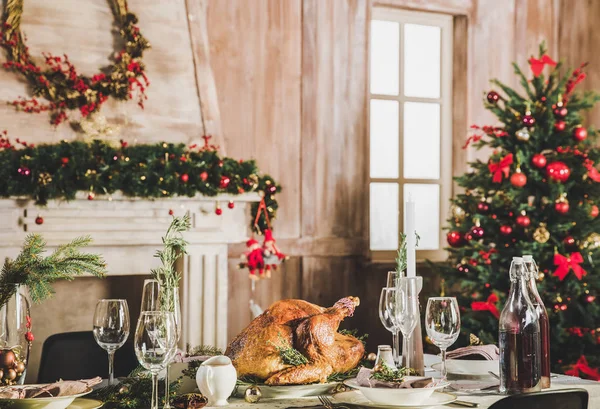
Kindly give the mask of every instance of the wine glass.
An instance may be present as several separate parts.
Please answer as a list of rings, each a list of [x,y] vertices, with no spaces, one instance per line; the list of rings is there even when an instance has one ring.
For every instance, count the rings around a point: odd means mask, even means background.
[[[455,297],[433,297],[428,299],[425,318],[426,330],[429,337],[433,344],[440,348],[442,359],[441,374],[443,379],[446,379],[447,374],[446,363],[446,349],[456,341],[459,335],[461,326],[460,313],[457,301]]]
[[[144,280],[142,296],[140,312],[153,311],[160,311],[160,285],[158,280],[151,279]]]
[[[396,366],[400,366],[400,359],[399,355],[400,351],[399,336],[400,331],[397,327],[396,329],[392,331],[393,342],[392,347],[394,359]],[[390,288],[398,286],[398,279],[404,276],[404,272],[389,271],[387,275],[387,283],[386,287],[390,287]]]
[[[162,310],[173,313],[176,342],[176,350],[177,348],[177,344],[181,336],[181,310],[179,298],[179,287],[163,286],[161,289],[161,294],[162,302],[161,300]],[[170,368],[169,362],[166,366],[165,375],[165,403],[162,409],[171,409],[170,400],[170,382],[169,378]]]
[[[174,357],[176,350],[176,333],[173,313],[160,311],[147,311],[141,313],[137,325],[134,342],[136,355],[140,364],[152,374],[152,398],[151,409],[158,409],[158,375],[161,370],[165,369],[168,364]]]
[[[395,287],[383,287],[380,297],[379,310],[379,316],[382,323],[385,328],[392,333],[393,340],[392,351],[395,364],[398,365],[399,361],[399,330],[393,317],[392,309],[388,307],[389,303],[393,301],[395,291]]]
[[[396,323],[396,327],[402,332],[403,338],[403,343],[407,342],[414,330],[420,318],[419,313],[418,295],[419,291],[416,280],[404,277],[400,277],[396,282],[396,291],[394,297],[394,301],[392,315]],[[404,366],[409,368],[412,367],[412,362],[409,362],[410,358],[410,353],[403,356]]]
[[[109,385],[114,385],[114,353],[126,342],[130,329],[130,321],[127,301],[122,299],[103,299],[98,301],[95,311],[93,321],[93,332],[95,339],[99,346],[107,351],[109,362]]]

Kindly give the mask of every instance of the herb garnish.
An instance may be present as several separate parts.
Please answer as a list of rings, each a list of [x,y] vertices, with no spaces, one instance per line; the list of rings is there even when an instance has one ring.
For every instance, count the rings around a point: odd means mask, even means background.
[[[384,362],[380,368],[373,371],[371,378],[377,380],[385,382],[391,382],[400,383],[404,381],[404,377],[412,375],[418,375],[417,371],[411,368],[402,367],[398,369],[393,368],[388,365]]]

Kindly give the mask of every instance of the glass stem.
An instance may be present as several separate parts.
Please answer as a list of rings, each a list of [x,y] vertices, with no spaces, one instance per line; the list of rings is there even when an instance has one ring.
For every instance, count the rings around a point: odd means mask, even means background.
[[[442,380],[446,380],[447,375],[446,362],[446,348],[442,348],[440,349],[442,358],[441,372]]]
[[[163,409],[167,409],[171,408],[170,403],[170,390],[169,379],[170,365],[167,364],[166,368],[165,381],[165,400],[164,404]]]
[[[152,372],[152,394],[151,405],[151,409],[158,409],[159,405],[158,404],[158,373],[154,372]]]
[[[396,367],[398,367],[400,363],[399,360],[399,331],[394,329],[392,332],[393,340],[393,345],[392,345],[394,364],[395,362]]]
[[[109,375],[109,385],[114,385],[114,356],[115,352],[114,350],[110,350],[109,352],[108,350],[108,361],[109,365],[108,369]]]

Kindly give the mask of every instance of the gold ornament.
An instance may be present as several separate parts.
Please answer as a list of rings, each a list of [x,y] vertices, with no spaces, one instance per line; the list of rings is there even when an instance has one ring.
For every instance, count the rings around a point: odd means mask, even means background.
[[[539,227],[534,231],[533,236],[534,240],[542,244],[547,242],[550,238],[550,233],[547,229],[545,223],[541,223]]]
[[[474,334],[470,334],[469,338],[470,346],[482,345],[483,344],[479,338],[475,335]]]
[[[589,250],[594,250],[600,247],[600,234],[599,234],[595,232],[589,235],[580,245],[582,249]]]
[[[117,147],[121,144],[117,135],[120,131],[120,127],[109,124],[105,116],[100,114],[91,114],[79,121],[79,126],[82,132],[85,134],[84,141],[91,141],[95,139],[102,139],[108,141],[112,147]]]
[[[530,134],[528,129],[524,127],[525,128],[522,128],[516,132],[516,138],[520,141],[527,142],[530,138]]]
[[[459,206],[453,204],[451,207],[451,212],[452,216],[457,222],[460,221],[464,220],[466,216],[466,213],[464,209]]]
[[[259,402],[262,396],[262,395],[261,391],[259,387],[255,385],[252,385],[245,390],[244,398],[247,403],[255,403]]]
[[[43,186],[47,185],[52,182],[53,179],[52,178],[50,174],[46,172],[44,172],[39,174],[38,179],[39,184],[43,185]]]
[[[538,274],[537,281],[543,281],[543,280],[545,276],[546,275],[542,272],[541,272]]]
[[[372,352],[368,354],[367,359],[368,360],[374,362],[377,358],[377,354]]]

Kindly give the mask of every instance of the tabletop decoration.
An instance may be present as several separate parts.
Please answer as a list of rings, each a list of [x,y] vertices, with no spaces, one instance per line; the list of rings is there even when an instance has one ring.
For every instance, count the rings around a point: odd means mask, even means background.
[[[600,329],[600,305],[596,298],[600,292],[600,276],[596,273],[600,249],[593,240],[600,228],[598,205],[600,201],[600,185],[597,168],[600,156],[596,138],[598,131],[586,123],[586,114],[600,99],[595,91],[576,91],[586,76],[586,63],[572,70],[566,70],[562,63],[541,65],[537,63],[548,53],[543,43],[525,70],[513,63],[518,90],[496,80],[491,81],[497,96],[484,101],[485,108],[493,114],[498,126],[471,126],[470,147],[491,152],[486,158],[468,163],[469,171],[455,179],[462,191],[452,201],[452,209],[462,208],[461,214],[453,214],[448,221],[449,262],[437,264],[439,276],[445,280],[446,295],[455,295],[461,308],[463,330],[457,344],[468,345],[468,333],[475,333],[485,344],[496,343],[499,331],[500,306],[505,304],[510,284],[506,274],[497,273],[506,270],[515,256],[532,255],[540,266],[537,282],[541,299],[546,307],[551,330],[550,353],[553,373],[570,369],[584,355],[593,371],[600,369],[600,344],[591,332]],[[588,330],[582,337],[571,335],[570,330],[573,326]],[[478,223],[483,232],[481,237],[470,233]],[[522,137],[524,127],[530,137]]]
[[[138,26],[138,17],[128,10],[127,0],[110,0],[117,30],[121,40],[117,44],[124,44],[113,56],[113,63],[101,68],[98,73],[90,77],[78,73],[76,68],[67,55],[57,56],[47,53],[43,54],[45,67],[38,66],[29,53],[29,49],[25,42],[25,37],[20,28],[24,4],[24,0],[6,0],[4,9],[0,34],[0,44],[7,52],[8,61],[3,64],[4,69],[20,73],[32,87],[33,99],[20,98],[9,103],[18,110],[28,113],[49,112],[52,124],[56,126],[68,120],[67,111],[78,111],[83,119],[98,111],[109,97],[125,101],[133,98],[136,91],[138,104],[142,109],[147,98],[145,91],[150,84],[145,72],[145,67],[142,59],[144,51],[150,47],[148,40],[142,35]],[[47,103],[39,101],[37,97],[45,99]]]

